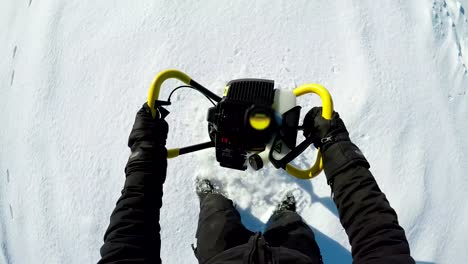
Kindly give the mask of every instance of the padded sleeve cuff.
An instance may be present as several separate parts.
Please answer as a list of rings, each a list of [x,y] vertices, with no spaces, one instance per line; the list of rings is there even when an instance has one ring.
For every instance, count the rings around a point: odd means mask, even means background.
[[[167,166],[167,152],[166,148],[158,145],[154,146],[151,142],[142,142],[139,144],[135,144],[132,148],[132,152],[130,156],[125,169],[126,177],[126,187],[131,186],[144,186],[148,187],[154,184],[162,184],[165,182]]]
[[[324,153],[322,153],[324,170],[326,175],[328,185],[333,179],[333,178],[348,168],[353,165],[360,165],[368,169],[371,167],[363,154],[357,146],[350,141],[340,141],[328,147]]]

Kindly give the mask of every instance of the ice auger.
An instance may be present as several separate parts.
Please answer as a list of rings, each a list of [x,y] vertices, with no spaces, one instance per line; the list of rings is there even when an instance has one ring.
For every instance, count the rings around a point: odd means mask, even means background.
[[[151,110],[153,117],[160,115],[167,116],[167,110],[163,107],[170,104],[170,97],[175,90],[185,87],[194,89],[205,95],[215,105],[207,110],[208,131],[211,141],[186,147],[170,149],[168,151],[168,158],[174,158],[180,155],[214,147],[216,152],[216,158],[221,166],[233,169],[245,170],[249,164],[253,169],[258,170],[262,168],[269,162],[276,168],[282,168],[289,174],[300,179],[310,179],[318,175],[322,169],[322,157],[319,149],[315,163],[310,169],[300,169],[290,163],[313,143],[311,138],[307,138],[296,146],[297,131],[303,128],[299,126],[300,106],[296,106],[296,98],[309,93],[314,93],[320,96],[323,108],[322,113],[324,118],[331,119],[333,108],[332,98],[326,88],[318,84],[307,84],[299,86],[292,91],[274,88],[274,81],[261,79],[243,79],[233,80],[227,83],[222,97],[215,94],[181,71],[170,69],[161,72],[156,76],[151,85],[148,96],[147,103]],[[167,101],[159,100],[160,89],[163,82],[172,78],[178,79],[187,85],[176,87],[171,93]]]

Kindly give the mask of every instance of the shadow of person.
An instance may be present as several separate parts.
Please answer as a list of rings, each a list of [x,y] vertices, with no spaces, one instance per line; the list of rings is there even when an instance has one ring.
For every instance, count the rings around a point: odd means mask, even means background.
[[[296,183],[299,186],[310,196],[310,199],[311,203],[320,203],[338,218],[339,218],[339,216],[338,211],[334,202],[329,196],[325,197],[319,197],[319,196],[315,194],[313,187],[312,181],[310,180],[304,180],[293,177],[292,177],[284,171],[280,172],[280,177],[287,177],[290,179],[287,181]]]
[[[309,225],[309,226],[313,231],[323,259],[324,263],[352,263],[352,257],[351,252],[335,240]],[[310,197],[311,203],[320,203],[338,218],[339,218],[339,214],[335,204],[331,197],[320,197],[316,195],[313,188],[312,181],[308,180],[303,180],[292,177],[284,171],[280,171],[278,177],[287,177],[287,182],[295,183],[303,189]],[[266,225],[256,217],[252,215],[250,211],[246,209],[237,208],[241,216],[242,222],[248,229],[254,232],[259,231],[264,231]],[[416,261],[417,264],[435,264],[435,262],[420,261]]]
[[[324,263],[352,263],[352,259],[350,251],[334,240],[313,227],[309,225],[314,232],[316,240],[319,246]],[[279,173],[278,177],[288,177],[287,182],[293,182],[300,186],[310,197],[310,201],[320,203],[333,213],[338,219],[338,212],[334,203],[330,197],[319,197],[314,192],[312,182],[309,180],[301,180],[290,176],[290,175],[283,171],[284,172]],[[241,216],[242,223],[250,230],[254,232],[259,231],[264,231],[266,225],[256,217],[251,214],[250,210],[247,209],[237,208]]]
[[[324,263],[352,263],[352,257],[350,252],[340,244],[328,236],[316,229],[311,227],[314,232],[316,241],[320,249],[321,253]]]
[[[316,240],[319,246],[324,263],[352,263],[352,258],[350,252],[336,241],[319,231],[311,227],[314,232]],[[240,208],[237,208],[238,212],[240,213],[242,222],[246,228],[254,232],[263,231],[265,228],[265,224],[256,217],[251,214],[249,210]]]

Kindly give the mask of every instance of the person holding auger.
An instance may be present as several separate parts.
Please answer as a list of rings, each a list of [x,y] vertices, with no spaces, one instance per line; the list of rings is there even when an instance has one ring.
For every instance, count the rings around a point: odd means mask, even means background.
[[[352,143],[344,123],[338,114],[334,112],[331,120],[323,119],[321,107],[315,107],[307,113],[303,122],[304,136],[312,139],[315,146],[321,150],[326,178],[333,194],[333,199],[338,209],[340,220],[349,238],[354,263],[414,263],[403,228],[399,225],[396,214],[379,188],[369,169],[369,164],[357,146]],[[126,175],[124,188],[110,219],[110,224],[105,234],[99,263],[161,263],[160,254],[160,209],[162,205],[163,186],[167,173],[167,151],[165,146],[169,126],[161,116],[153,118],[146,102],[138,112],[128,142],[132,152],[125,169]],[[242,225],[240,217],[231,200],[216,192],[212,184],[207,180],[200,180],[196,188],[200,201],[200,210],[198,228],[196,233],[197,243],[194,252],[200,264],[229,263],[253,263],[257,264],[270,263],[323,263],[313,232],[296,212],[294,195],[288,194],[278,206],[268,222],[266,230],[263,234],[250,232]]]

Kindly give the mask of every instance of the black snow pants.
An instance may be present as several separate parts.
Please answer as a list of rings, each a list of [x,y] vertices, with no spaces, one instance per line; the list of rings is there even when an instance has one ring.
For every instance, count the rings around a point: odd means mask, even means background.
[[[256,234],[244,227],[241,221],[240,215],[233,205],[232,201],[219,194],[208,194],[201,202],[198,226],[196,234],[197,244],[195,254],[200,263],[204,263],[215,256],[229,249],[248,243],[250,238]],[[322,263],[321,255],[312,230],[302,219],[296,212],[286,210],[273,215],[268,222],[263,236],[270,247],[283,247],[296,250],[310,258],[315,263]]]

